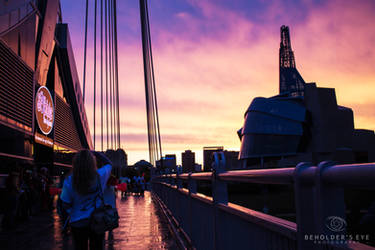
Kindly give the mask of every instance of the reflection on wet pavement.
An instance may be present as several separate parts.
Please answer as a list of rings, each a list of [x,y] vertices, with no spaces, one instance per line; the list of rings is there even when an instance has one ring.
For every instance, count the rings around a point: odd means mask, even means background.
[[[144,197],[140,196],[126,196],[128,198],[118,199],[117,204],[119,208],[120,222],[119,220],[120,227],[114,230],[114,241],[107,241],[108,250],[110,249],[112,244],[114,249],[177,249],[173,238],[171,235],[166,222],[162,216],[161,212],[157,206],[152,200],[150,192],[145,192]]]
[[[118,211],[120,216],[119,227],[113,231],[113,240],[106,240],[106,249],[177,249],[176,244],[168,228],[168,226],[159,208],[153,201],[149,192],[145,192],[144,196],[128,196],[125,198],[117,199],[117,203]],[[70,233],[66,234],[62,233],[62,226],[55,209],[52,213],[46,213],[35,216],[13,230],[0,233],[0,249],[73,249],[72,239]]]

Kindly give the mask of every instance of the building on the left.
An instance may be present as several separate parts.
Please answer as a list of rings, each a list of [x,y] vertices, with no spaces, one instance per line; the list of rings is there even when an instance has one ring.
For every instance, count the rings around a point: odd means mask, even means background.
[[[53,176],[57,176],[71,167],[71,160],[74,152],[84,148],[91,149],[93,148],[80,85],[67,24],[62,23],[60,0],[0,0],[0,162],[0,173],[3,178],[11,172],[21,172],[25,169],[39,169],[43,167],[47,168]]]

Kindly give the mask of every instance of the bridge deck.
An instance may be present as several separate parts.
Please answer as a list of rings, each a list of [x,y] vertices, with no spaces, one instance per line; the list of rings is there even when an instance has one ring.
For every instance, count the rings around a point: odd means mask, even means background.
[[[120,224],[119,228],[115,229],[113,235],[113,240],[107,240],[106,234],[106,249],[176,249],[177,246],[168,228],[168,225],[156,203],[152,199],[150,192],[145,192],[144,196],[128,196],[122,199],[118,197],[117,202],[120,219]],[[16,229],[0,233],[0,245],[6,249],[73,249],[72,242],[72,238],[70,234],[65,234],[61,232],[61,223],[55,209],[52,213],[47,213],[36,216],[16,228]]]

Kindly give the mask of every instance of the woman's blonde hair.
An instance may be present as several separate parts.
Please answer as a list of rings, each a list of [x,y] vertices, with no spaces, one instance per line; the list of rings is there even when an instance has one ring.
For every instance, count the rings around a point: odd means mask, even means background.
[[[76,192],[82,195],[87,194],[92,186],[96,181],[97,177],[97,173],[96,158],[89,150],[85,149],[78,152],[73,159],[73,177],[72,175],[73,183],[73,187]]]

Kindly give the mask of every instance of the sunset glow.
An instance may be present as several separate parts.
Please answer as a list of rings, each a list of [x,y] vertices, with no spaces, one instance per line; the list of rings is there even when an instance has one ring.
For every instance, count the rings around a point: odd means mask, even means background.
[[[254,97],[261,96],[269,97],[278,94],[278,58],[280,38],[280,26],[284,24],[290,26],[292,47],[295,53],[297,68],[306,82],[316,82],[319,87],[335,88],[338,104],[354,109],[355,128],[375,129],[375,70],[375,28],[375,2],[371,0],[325,1],[315,0],[294,1],[198,0],[150,0],[149,5],[153,52],[163,153],[175,153],[180,163],[181,152],[188,149],[196,152],[196,162],[202,163],[202,150],[204,146],[223,146],[227,149],[239,150],[240,144],[236,131],[242,126],[245,111]],[[121,135],[121,145],[128,154],[130,165],[141,159],[148,159],[148,151],[144,86],[138,1],[118,1],[118,32]],[[62,0],[63,21],[69,24],[78,71],[82,80],[83,61],[84,17],[85,1]],[[87,98],[86,108],[92,135],[93,99]],[[87,95],[92,97],[93,89],[89,87]],[[92,79],[92,69],[89,70],[88,82]],[[93,59],[90,53],[88,58]]]

